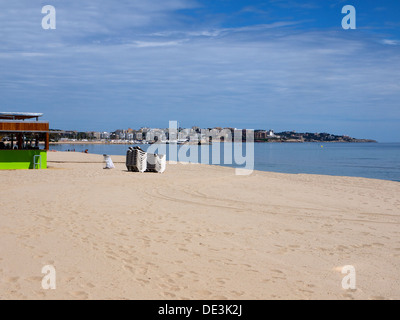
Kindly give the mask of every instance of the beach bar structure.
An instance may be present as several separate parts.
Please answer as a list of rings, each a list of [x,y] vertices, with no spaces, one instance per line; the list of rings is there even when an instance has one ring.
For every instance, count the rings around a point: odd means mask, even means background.
[[[0,170],[29,169],[47,169],[47,152],[49,149],[49,122],[39,121],[43,114],[39,113],[26,113],[4,112],[0,112]]]

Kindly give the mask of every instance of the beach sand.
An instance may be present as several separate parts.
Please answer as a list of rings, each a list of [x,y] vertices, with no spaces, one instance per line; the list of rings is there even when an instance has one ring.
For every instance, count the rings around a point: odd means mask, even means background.
[[[296,175],[256,172],[250,176],[235,176],[234,169],[204,165],[168,165],[165,174],[127,173],[123,157],[112,156],[117,169],[103,170],[102,156],[73,153],[49,152],[49,170],[1,171],[0,248],[0,299],[9,299],[400,299],[400,183],[370,179],[311,175]],[[53,265],[57,271],[56,290],[43,290],[41,286],[44,265]],[[342,268],[350,264],[356,269],[356,290],[342,289]]]

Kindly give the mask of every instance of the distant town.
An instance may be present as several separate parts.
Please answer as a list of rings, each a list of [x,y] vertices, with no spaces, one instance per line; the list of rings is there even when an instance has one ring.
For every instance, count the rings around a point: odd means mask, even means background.
[[[122,130],[116,130],[112,132],[83,132],[73,131],[51,130],[50,139],[50,143],[92,143],[137,144],[170,143],[172,142],[182,144],[209,144],[216,141],[231,141],[231,137],[238,136],[242,136],[242,141],[247,142],[246,133],[247,129],[225,128],[216,127],[212,128],[202,129],[198,127],[193,127],[190,129],[179,128],[174,135],[174,137],[169,137],[169,129],[151,128],[143,128],[136,130],[132,129]],[[375,142],[375,140],[367,139],[358,139],[343,135],[337,135],[326,133],[300,133],[295,131],[275,132],[272,130],[254,130],[254,142],[280,143],[325,142],[346,142],[350,143]]]

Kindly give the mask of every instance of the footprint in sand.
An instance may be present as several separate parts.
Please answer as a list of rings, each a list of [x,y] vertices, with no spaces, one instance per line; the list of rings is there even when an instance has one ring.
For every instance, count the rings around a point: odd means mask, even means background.
[[[216,282],[217,284],[222,286],[225,285],[228,279],[223,278],[220,278],[216,279]]]
[[[376,247],[380,247],[378,248],[384,247],[384,244],[378,243],[373,243],[372,245]]]
[[[245,293],[246,292],[240,291],[231,291],[231,294],[236,298],[242,297]]]
[[[212,300],[228,300],[228,298],[224,296],[214,296],[213,295]]]
[[[298,289],[298,291],[299,291],[306,294],[313,294],[314,292],[314,291],[303,289]]]
[[[370,297],[369,300],[386,300],[384,297],[380,296],[372,296],[374,297]]]
[[[271,271],[276,273],[283,274],[283,272],[279,270],[276,269],[272,269]]]
[[[166,292],[162,293],[163,296],[168,298],[172,298],[172,299],[176,297],[176,295],[172,293],[168,292]]]
[[[172,274],[172,278],[173,277],[180,279],[184,277],[186,275],[182,272],[177,272],[179,273]]]
[[[68,293],[73,297],[77,299],[83,300],[87,300],[88,298],[88,294],[86,292],[82,291],[75,291]]]
[[[348,294],[343,294],[342,296],[347,299],[354,300],[354,299],[353,295],[346,293]]]
[[[46,296],[46,294],[42,291],[33,291],[33,294],[36,296],[40,296],[38,297],[45,298]]]
[[[34,282],[41,283],[42,279],[43,279],[42,277],[34,276],[32,277],[30,277],[25,280],[28,280],[30,282]]]
[[[197,292],[199,293],[198,294],[202,295],[200,296],[210,297],[212,294],[213,293],[207,290],[201,290]]]
[[[20,278],[18,277],[10,277],[6,279],[8,283],[12,283],[14,284],[18,282]]]
[[[147,285],[151,282],[149,280],[141,279],[135,279],[135,280],[143,285]]]

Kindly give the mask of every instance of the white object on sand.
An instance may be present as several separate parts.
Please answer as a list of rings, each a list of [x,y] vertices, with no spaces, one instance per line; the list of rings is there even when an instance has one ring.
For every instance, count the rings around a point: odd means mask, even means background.
[[[106,167],[103,169],[114,169],[115,167],[111,158],[109,155],[104,155],[104,160],[106,164]]]

